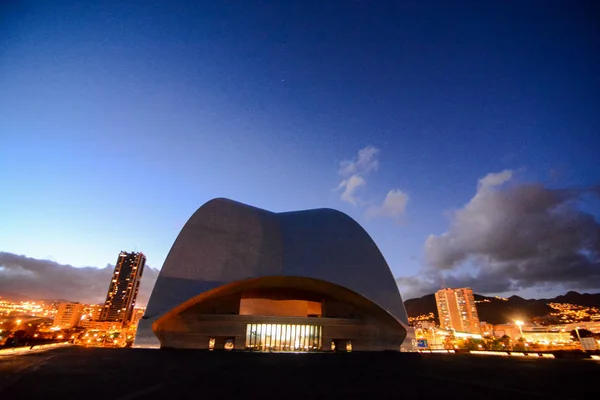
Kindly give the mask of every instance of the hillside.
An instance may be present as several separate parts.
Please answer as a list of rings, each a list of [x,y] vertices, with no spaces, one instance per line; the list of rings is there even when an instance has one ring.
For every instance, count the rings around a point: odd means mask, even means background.
[[[518,296],[512,296],[506,300],[475,294],[475,300],[478,301],[477,305],[480,321],[496,324],[511,322],[517,319],[531,320],[535,317],[545,317],[553,310],[546,304],[551,302],[572,304],[591,307],[600,307],[600,293],[592,294],[582,294],[572,291],[551,299],[524,299]],[[406,300],[404,303],[409,317],[414,317],[432,312],[437,318],[438,316],[434,294],[429,294],[419,298]]]

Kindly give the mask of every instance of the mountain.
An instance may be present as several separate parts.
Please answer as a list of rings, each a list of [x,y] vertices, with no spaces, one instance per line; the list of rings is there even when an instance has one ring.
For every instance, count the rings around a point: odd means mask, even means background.
[[[572,291],[563,295],[550,299],[524,299],[518,296],[512,296],[505,300],[493,297],[488,297],[476,294],[474,296],[477,303],[477,308],[480,320],[493,324],[499,324],[513,321],[517,319],[531,320],[536,317],[546,317],[552,310],[547,304],[552,302],[561,303],[567,303],[590,307],[596,307],[600,308],[600,293],[592,294],[582,294]],[[419,298],[406,300],[404,304],[409,317],[414,317],[432,312],[437,320],[438,316],[434,294],[429,294]]]
[[[437,306],[436,305],[435,294],[429,294],[419,298],[406,300],[404,303],[407,313],[409,317],[415,317],[419,315],[425,315],[431,312],[435,314],[436,318],[438,318]]]
[[[588,293],[581,294],[577,292],[573,291],[569,291],[567,294],[559,296],[553,299],[554,302],[575,304],[589,307],[593,307],[600,308],[600,294],[586,294]]]

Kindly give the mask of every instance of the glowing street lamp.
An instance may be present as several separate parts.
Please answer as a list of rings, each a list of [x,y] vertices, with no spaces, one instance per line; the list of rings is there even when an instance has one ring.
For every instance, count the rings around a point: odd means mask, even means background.
[[[581,344],[581,338],[579,332],[580,327],[576,326],[578,327],[575,327],[576,334],[579,341]]]
[[[519,328],[521,335],[522,339],[523,337],[523,332],[522,327],[524,324],[524,322],[520,320],[516,320],[515,323]]]
[[[578,326],[576,327],[575,328],[576,333],[579,343],[579,345],[584,352],[585,352],[585,350],[582,343],[581,338],[579,331],[580,327]]]

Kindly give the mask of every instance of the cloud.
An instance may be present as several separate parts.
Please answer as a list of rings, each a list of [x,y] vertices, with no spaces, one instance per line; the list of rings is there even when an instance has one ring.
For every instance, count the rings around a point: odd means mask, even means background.
[[[477,193],[464,207],[451,213],[449,230],[441,235],[430,235],[425,242],[425,254],[426,264],[418,277],[399,277],[398,284],[416,295],[439,289],[443,280],[447,286],[470,286],[480,293],[496,293],[533,288],[546,288],[560,286],[570,289],[600,289],[600,224],[594,216],[581,210],[577,204],[587,195],[599,195],[598,188],[576,189],[572,188],[560,189],[549,188],[539,183],[514,183],[503,185],[513,179],[513,171],[507,170],[497,174],[490,174],[479,180]]]
[[[395,219],[399,219],[405,212],[409,197],[407,194],[398,189],[392,189],[387,194],[383,203],[378,206],[373,206],[368,209],[366,214],[367,218],[373,218],[381,216],[384,217],[389,217]]]
[[[502,185],[507,182],[512,178],[513,174],[513,170],[505,170],[499,173],[491,173],[487,175],[483,178],[478,181],[478,187],[479,191],[486,190],[493,187]]]
[[[380,165],[377,156],[379,149],[373,146],[368,146],[358,151],[358,156],[351,160],[341,161],[338,173],[344,177],[338,186],[336,190],[343,190],[340,196],[341,200],[356,206],[360,202],[355,193],[358,187],[366,185],[366,181],[365,176],[371,172],[376,171]]]
[[[379,149],[373,146],[367,146],[366,148],[360,149],[356,158],[349,160],[342,161],[338,172],[343,176],[350,176],[356,174],[366,174],[373,171],[377,171],[379,166],[379,162],[376,155],[379,153]]]
[[[340,163],[338,173],[344,178],[338,185],[336,189],[342,191],[340,198],[343,201],[356,206],[358,205],[368,207],[365,215],[367,219],[378,217],[387,217],[395,219],[399,219],[405,212],[409,196],[399,189],[393,189],[389,191],[382,204],[378,205],[373,205],[374,202],[364,200],[356,194],[358,188],[367,184],[366,176],[370,173],[379,170],[379,161],[378,159],[379,149],[373,146],[368,146],[359,150],[357,156],[350,160],[345,160]]]
[[[115,266],[108,265],[104,268],[89,267],[77,268],[52,261],[35,259],[0,251],[0,293],[12,293],[21,295],[34,299],[62,299],[90,303],[100,303],[104,302],[109,283]],[[159,271],[147,265],[144,269],[137,301],[136,303],[141,306],[146,304],[158,275]]]
[[[344,189],[341,195],[342,200],[351,204],[356,205],[357,203],[357,199],[354,195],[354,193],[358,187],[365,185],[366,181],[360,176],[355,174],[351,176],[347,179],[343,180],[337,188],[344,188]]]

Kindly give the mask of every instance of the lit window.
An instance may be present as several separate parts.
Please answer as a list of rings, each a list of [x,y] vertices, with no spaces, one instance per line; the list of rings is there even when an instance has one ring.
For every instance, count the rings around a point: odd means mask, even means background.
[[[246,348],[262,351],[307,351],[316,350],[321,348],[321,341],[322,327],[311,325],[262,324],[248,324],[246,332]]]

